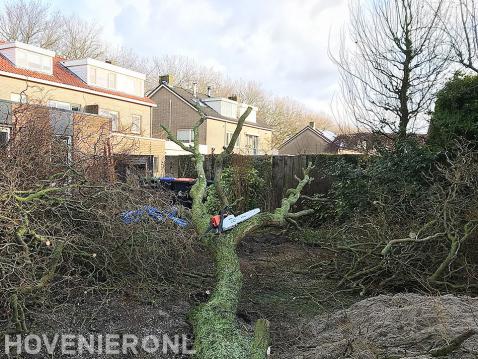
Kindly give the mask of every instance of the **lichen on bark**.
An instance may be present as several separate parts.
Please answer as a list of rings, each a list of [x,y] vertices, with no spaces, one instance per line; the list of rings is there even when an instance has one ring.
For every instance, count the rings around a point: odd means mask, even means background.
[[[230,231],[219,234],[206,234],[211,216],[204,204],[207,183],[204,168],[204,157],[199,151],[198,130],[207,118],[198,107],[201,118],[193,128],[194,136],[194,146],[188,147],[178,140],[168,128],[163,127],[169,139],[177,144],[184,150],[192,154],[197,174],[197,179],[190,192],[192,199],[192,222],[199,239],[209,249],[214,259],[216,285],[208,301],[200,305],[191,312],[189,318],[192,324],[194,333],[194,346],[197,358],[208,359],[261,359],[266,358],[269,344],[269,321],[260,318],[256,323],[253,336],[238,326],[236,315],[243,282],[239,259],[236,250],[237,246],[245,236],[258,228],[268,226],[283,226],[287,220],[310,214],[308,210],[290,214],[291,207],[298,201],[302,189],[313,179],[308,175],[313,167],[309,165],[304,171],[304,177],[300,179],[297,187],[289,191],[286,197],[282,201],[281,206],[271,213],[262,213],[240,224]],[[250,108],[240,117],[230,143],[223,150],[216,160],[214,183],[222,206],[226,207],[229,203],[221,187],[222,168],[224,161],[232,152],[243,125],[252,108]]]

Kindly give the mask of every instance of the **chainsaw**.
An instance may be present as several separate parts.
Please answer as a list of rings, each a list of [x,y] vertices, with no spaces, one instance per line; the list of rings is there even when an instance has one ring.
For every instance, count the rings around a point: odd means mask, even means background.
[[[248,220],[256,215],[260,212],[260,208],[255,209],[251,210],[236,216],[232,214],[228,214],[225,210],[221,211],[221,214],[213,216],[210,221],[210,225],[206,233],[212,231],[215,233],[221,233],[229,230],[233,228],[239,224]]]

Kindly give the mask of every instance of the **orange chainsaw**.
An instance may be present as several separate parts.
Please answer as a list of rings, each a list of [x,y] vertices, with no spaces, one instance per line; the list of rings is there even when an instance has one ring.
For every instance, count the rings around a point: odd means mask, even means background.
[[[206,233],[213,231],[215,233],[221,233],[229,230],[233,228],[239,224],[247,220],[260,213],[260,208],[255,209],[251,210],[237,216],[237,217],[232,214],[227,214],[227,210],[222,210],[220,214],[212,216],[210,220],[210,225]]]

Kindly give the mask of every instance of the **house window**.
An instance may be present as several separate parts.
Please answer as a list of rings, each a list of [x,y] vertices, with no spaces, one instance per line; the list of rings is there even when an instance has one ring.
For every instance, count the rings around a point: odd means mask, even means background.
[[[89,72],[88,79],[88,84],[100,87],[127,93],[139,96],[143,96],[144,92],[144,81],[138,78],[119,73],[102,68],[90,66],[88,72]]]
[[[71,110],[77,112],[81,112],[81,105],[79,104],[71,104]]]
[[[119,91],[127,93],[136,95],[141,96],[143,91],[142,92],[141,80],[133,77],[121,74],[118,74],[116,78],[116,89]]]
[[[141,116],[137,115],[132,115],[131,130],[132,133],[136,133],[139,134],[141,131]]]
[[[106,110],[104,109],[100,109],[99,111],[99,115],[110,118],[111,120],[111,128],[113,132],[115,132],[119,131],[119,113],[115,111]]]
[[[230,141],[231,142],[233,134],[232,132],[227,132],[226,135],[226,145],[229,145]],[[237,148],[241,147],[240,146],[240,137],[237,138],[237,139],[234,147]]]
[[[55,156],[54,158],[56,163],[63,165],[70,165],[72,162],[72,136],[65,136],[55,135],[56,140],[54,144],[54,152]]]
[[[247,133],[246,137],[247,147],[251,155],[257,155],[258,153],[258,144],[259,140],[258,136],[252,135],[248,135]]]
[[[0,127],[0,148],[6,145],[8,142],[10,138],[10,128],[4,127]]]
[[[11,101],[13,102],[25,104],[28,103],[28,98],[26,94],[24,93],[19,94],[17,93],[11,93]]]
[[[223,102],[222,107],[223,111],[223,115],[230,118],[234,118],[236,117],[234,113],[234,105],[230,103],[226,102]]]
[[[71,110],[72,107],[70,103],[53,100],[49,100],[51,101],[48,101],[48,106],[54,108],[67,110]]]
[[[182,142],[190,143],[193,142],[194,138],[194,133],[192,129],[181,129],[177,131],[177,139]]]
[[[104,69],[93,67],[90,70],[90,83],[93,85],[99,86],[100,87],[112,89],[116,89],[116,74],[113,72]]]
[[[52,74],[52,60],[50,56],[44,55],[38,53],[25,50],[21,49],[16,49],[16,67],[24,68],[39,72],[47,73]]]

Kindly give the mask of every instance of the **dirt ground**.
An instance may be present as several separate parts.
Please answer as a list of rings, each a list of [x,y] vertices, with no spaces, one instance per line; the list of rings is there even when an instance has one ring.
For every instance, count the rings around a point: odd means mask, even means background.
[[[322,313],[348,306],[357,299],[352,293],[343,292],[338,294],[335,287],[336,281],[328,276],[323,270],[331,259],[331,254],[319,248],[301,244],[288,237],[285,233],[278,232],[270,234],[259,233],[243,241],[238,250],[245,281],[239,312],[239,322],[246,328],[250,328],[257,318],[267,318],[271,321],[272,347],[272,358],[290,358],[292,348],[300,347],[303,336],[299,329],[303,323]],[[97,293],[76,293],[63,301],[60,306],[53,303],[43,303],[27,314],[33,333],[76,333],[84,335],[99,333],[133,333],[141,336],[169,334],[191,335],[191,329],[186,319],[189,311],[200,302],[207,300],[207,291],[212,289],[213,281],[212,275],[213,269],[209,259],[205,253],[200,255],[199,266],[185,271],[178,280],[180,285],[157,292],[142,292],[139,283],[137,288],[126,288],[121,292],[112,292],[105,296]],[[143,353],[140,357],[176,357],[182,357],[177,355],[147,355]],[[83,354],[80,358],[103,358],[98,355],[90,356]],[[133,357],[127,355],[121,357]]]
[[[289,235],[278,233],[253,236],[242,242],[239,249],[245,281],[239,314],[253,320],[263,317],[271,321],[272,348],[273,358],[289,357],[291,350],[300,345],[304,336],[300,329],[303,323],[321,314],[350,306],[354,302],[361,299],[355,294],[350,292],[337,290],[337,280],[330,275],[325,269],[330,267],[333,254],[318,247],[299,243],[294,236],[301,236],[300,232],[295,232]]]
[[[271,359],[338,359],[415,358],[430,359],[429,355],[416,355],[444,345],[471,328],[478,333],[478,316],[475,298],[454,296],[430,297],[413,294],[402,294],[364,298],[352,292],[337,289],[338,280],[333,273],[334,254],[320,247],[302,243],[301,232],[258,233],[242,242],[238,249],[245,281],[237,321],[247,330],[251,330],[253,323],[259,318],[267,318],[271,324]],[[184,270],[170,287],[160,286],[152,291],[144,282],[110,293],[73,292],[66,298],[52,298],[27,312],[31,333],[63,333],[84,335],[114,333],[122,336],[131,333],[143,338],[148,336],[179,335],[181,344],[190,349],[192,341],[191,328],[187,321],[187,315],[193,307],[206,300],[213,285],[213,269],[206,253],[199,252],[195,266]],[[449,358],[464,359],[477,357],[478,334]],[[191,356],[157,352],[150,354],[140,351],[140,355],[120,354],[118,358],[187,358]],[[63,356],[67,358],[109,358],[109,355],[83,354],[78,356]],[[10,358],[63,358],[59,355],[10,356]]]

